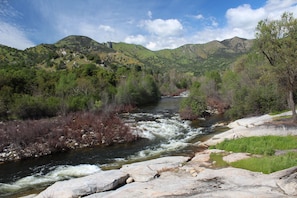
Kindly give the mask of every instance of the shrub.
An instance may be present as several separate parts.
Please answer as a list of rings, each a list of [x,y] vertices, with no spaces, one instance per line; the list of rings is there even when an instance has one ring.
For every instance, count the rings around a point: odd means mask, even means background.
[[[180,114],[182,119],[187,119],[192,120],[196,119],[201,116],[202,116],[203,112],[207,109],[206,103],[206,99],[205,98],[200,91],[200,85],[199,83],[195,83],[190,90],[190,95],[182,100],[180,104]]]
[[[151,75],[143,75],[145,76],[139,75],[139,76],[133,73],[129,75],[128,79],[122,80],[121,84],[117,87],[117,89],[116,100],[118,104],[128,105],[130,104],[139,106],[147,104],[158,101],[160,97],[160,93],[157,86],[154,81]]]
[[[12,109],[12,113],[14,117],[22,119],[38,119],[46,117],[50,117],[55,116],[58,110],[58,107],[59,101],[57,98],[53,97],[45,98],[41,97],[37,97],[26,95],[19,95],[21,96],[16,96],[15,103]]]

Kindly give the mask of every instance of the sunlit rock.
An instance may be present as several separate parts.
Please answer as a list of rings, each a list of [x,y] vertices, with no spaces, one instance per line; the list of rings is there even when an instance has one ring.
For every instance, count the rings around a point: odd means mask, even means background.
[[[144,182],[149,181],[155,178],[156,175],[163,171],[169,170],[172,169],[177,168],[181,165],[180,164],[184,163],[190,159],[188,157],[178,156],[174,156],[170,157],[165,157],[152,160],[125,165],[121,168],[121,171],[125,172],[132,176],[135,181],[138,182]]]
[[[117,187],[125,184],[126,180],[129,176],[125,173],[121,171],[117,170],[113,170],[109,171],[103,171],[96,174],[91,175],[84,177],[69,180],[57,182],[39,194],[36,198],[49,198],[53,197],[66,198],[78,197],[106,191],[113,189]]]

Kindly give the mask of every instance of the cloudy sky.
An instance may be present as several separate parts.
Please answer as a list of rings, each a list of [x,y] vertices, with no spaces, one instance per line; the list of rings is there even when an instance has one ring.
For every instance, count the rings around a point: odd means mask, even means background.
[[[24,49],[30,47],[43,43],[54,43],[63,38],[69,35],[82,35],[87,36],[99,42],[104,42],[108,41],[132,43],[142,45],[152,50],[157,50],[167,48],[175,48],[187,43],[204,43],[213,40],[222,40],[236,36],[250,39],[255,37],[254,30],[259,20],[266,19],[278,19],[285,12],[292,12],[297,18],[297,0],[0,0],[0,44],[20,49]]]

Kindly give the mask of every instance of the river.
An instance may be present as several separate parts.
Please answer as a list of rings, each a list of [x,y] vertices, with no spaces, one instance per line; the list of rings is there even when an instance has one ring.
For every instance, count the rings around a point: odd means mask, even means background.
[[[98,147],[71,151],[38,158],[0,164],[0,197],[15,197],[26,194],[38,192],[57,181],[83,176],[95,173],[103,170],[119,168],[124,164],[151,159],[164,156],[173,155],[193,155],[199,148],[194,144],[219,129],[212,126],[219,121],[222,121],[223,117],[217,116],[211,117],[205,120],[193,122],[181,120],[178,114],[179,103],[182,97],[172,97],[170,98],[162,98],[159,103],[154,105],[145,107],[132,113],[121,115],[127,124],[131,126],[133,131],[143,138],[135,143],[117,145],[108,147]]]

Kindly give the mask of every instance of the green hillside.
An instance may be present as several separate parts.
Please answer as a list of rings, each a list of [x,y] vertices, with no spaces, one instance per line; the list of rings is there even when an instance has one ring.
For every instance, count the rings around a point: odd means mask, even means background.
[[[113,43],[113,48],[117,51],[126,55],[134,58],[141,62],[145,65],[155,68],[161,68],[165,70],[172,69],[176,69],[182,72],[192,72],[196,74],[196,75],[200,75],[209,70],[222,70],[229,66],[233,62],[240,56],[246,53],[251,49],[253,41],[236,37],[231,39],[225,40],[221,42],[217,41],[213,41],[205,44],[188,44],[175,49],[168,49],[157,51],[151,51],[141,46],[137,45],[128,44],[122,43]]]
[[[205,44],[188,44],[175,49],[166,49],[158,51],[152,51],[140,45],[121,43],[99,43],[85,36],[69,36],[53,44],[42,44],[22,51],[5,46],[0,45],[0,66],[16,65],[21,66],[33,67],[37,66],[49,70],[57,70],[76,67],[87,64],[95,64],[98,66],[109,66],[116,67],[120,66],[131,67],[140,67],[152,70],[165,71],[175,69],[180,72],[190,72],[196,75],[202,75],[205,71],[212,70],[224,70],[241,55],[246,53],[251,49],[253,41],[236,37],[234,38],[225,40],[221,42],[217,41],[213,41]]]

